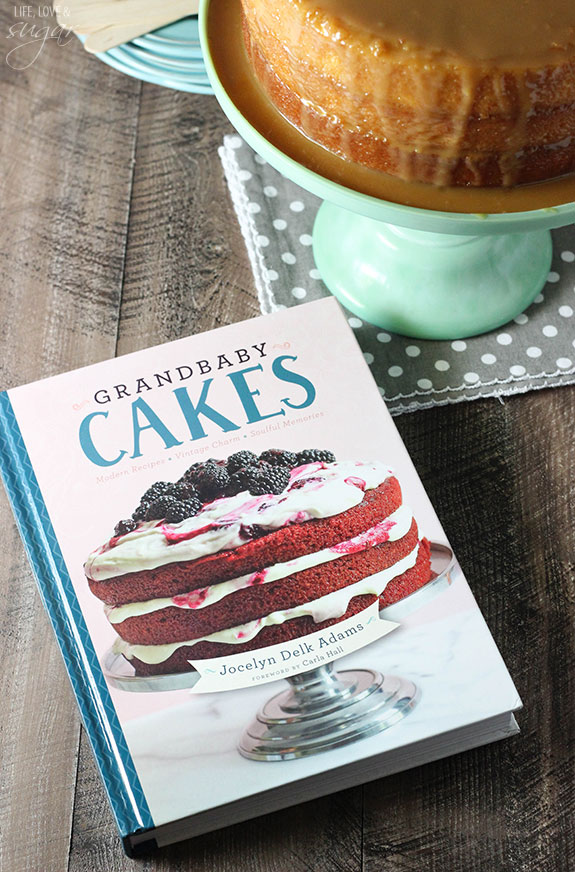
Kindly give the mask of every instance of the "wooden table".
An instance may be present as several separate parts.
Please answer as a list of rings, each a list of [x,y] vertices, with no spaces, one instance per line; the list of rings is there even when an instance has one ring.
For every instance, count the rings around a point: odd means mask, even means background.
[[[2,657],[2,705],[1,868],[7,872],[116,872],[136,867],[147,870],[313,872],[569,872],[575,869],[575,716],[573,609],[575,598],[574,468],[575,390],[561,387],[510,399],[478,401],[406,415],[396,421],[461,561],[526,706],[520,716],[521,736],[172,847],[138,863],[124,857],[62,664],[4,493],[0,493],[0,561]],[[2,270],[0,387],[5,388],[258,314],[258,307],[249,264],[220,168],[217,147],[230,127],[213,98],[183,94],[130,80],[85,55],[75,40],[63,46],[50,39],[27,70],[0,66],[2,199],[0,250]],[[16,20],[13,6],[0,11],[2,36]]]

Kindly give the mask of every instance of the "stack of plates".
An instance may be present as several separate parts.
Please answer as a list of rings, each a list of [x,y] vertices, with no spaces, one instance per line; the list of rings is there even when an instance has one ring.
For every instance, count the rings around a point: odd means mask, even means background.
[[[197,16],[190,16],[119,46],[97,55],[101,60],[121,72],[142,80],[170,88],[194,93],[213,94],[206,72],[201,51]]]

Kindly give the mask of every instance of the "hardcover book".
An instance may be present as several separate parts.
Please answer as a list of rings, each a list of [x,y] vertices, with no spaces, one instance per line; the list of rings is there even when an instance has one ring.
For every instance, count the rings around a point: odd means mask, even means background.
[[[0,394],[1,469],[6,488],[67,668],[126,851],[132,855],[517,733],[518,694],[350,329],[335,300],[327,299],[100,363]]]

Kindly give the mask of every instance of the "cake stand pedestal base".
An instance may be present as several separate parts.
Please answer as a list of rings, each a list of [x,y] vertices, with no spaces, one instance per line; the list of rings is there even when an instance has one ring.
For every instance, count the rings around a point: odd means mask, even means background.
[[[419,695],[417,687],[409,680],[393,676],[384,676],[372,669],[333,672],[333,663],[290,677],[291,688],[268,700],[240,739],[239,750],[244,757],[260,761],[275,761],[301,758],[346,745],[384,730],[396,723],[408,714],[417,702]]]
[[[351,212],[325,200],[318,211],[313,232],[313,245],[316,264],[327,287],[348,309],[363,319],[387,330],[410,337],[434,339],[455,339],[479,334],[496,328],[511,320],[531,304],[545,283],[551,263],[552,245],[550,232],[546,229],[524,232],[469,235],[455,235],[401,227]]]

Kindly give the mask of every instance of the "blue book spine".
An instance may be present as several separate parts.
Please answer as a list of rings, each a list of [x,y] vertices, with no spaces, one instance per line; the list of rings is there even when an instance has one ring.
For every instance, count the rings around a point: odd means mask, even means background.
[[[42,599],[51,621],[68,673],[90,743],[122,838],[152,828],[154,823],[138,777],[99,662],[90,637],[57,539],[8,394],[4,391],[0,396],[0,470]]]

